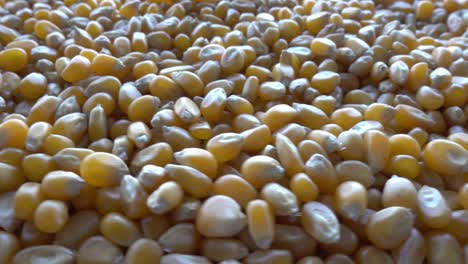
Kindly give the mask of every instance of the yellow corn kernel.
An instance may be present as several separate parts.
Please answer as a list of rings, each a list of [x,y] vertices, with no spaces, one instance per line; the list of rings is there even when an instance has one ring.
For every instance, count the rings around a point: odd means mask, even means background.
[[[213,193],[217,195],[224,195],[229,197],[235,200],[241,207],[245,208],[250,201],[254,200],[257,196],[257,192],[255,188],[248,182],[243,178],[236,175],[232,175],[228,174],[220,177],[214,182],[213,189]]]
[[[119,158],[114,155],[102,152],[96,152],[88,155],[83,159],[80,165],[80,174],[87,184],[97,187],[109,187],[118,185],[124,175],[129,173],[127,165]]]
[[[138,179],[134,177],[129,175],[125,175],[122,179],[119,189],[122,210],[125,214],[127,216],[133,219],[140,219],[148,214],[148,208],[145,206],[148,195],[144,187]]]
[[[65,100],[70,97],[75,97],[75,98],[77,101],[78,105],[82,106],[85,103],[86,99],[83,88],[82,88],[78,86],[70,86],[62,91],[59,95],[59,99]],[[57,104],[57,105],[62,102],[60,100]],[[54,97],[48,96],[51,98],[56,98]]]
[[[14,200],[15,192],[5,192],[0,195],[0,207],[2,210],[0,216],[1,219],[0,226],[2,229],[10,233],[12,233],[20,227],[21,223],[20,219],[15,218],[14,205]]]
[[[358,110],[351,108],[344,108],[334,111],[330,117],[330,121],[336,124],[337,124],[345,130],[347,130],[354,126],[356,124],[363,120],[363,116]],[[370,119],[365,119],[368,120]]]
[[[405,178],[394,175],[385,183],[382,194],[382,204],[384,207],[399,206],[408,208],[413,210],[417,210],[417,191],[412,182]]]
[[[345,131],[339,135],[338,139],[342,147],[338,152],[341,157],[346,160],[357,160],[361,161],[364,160],[365,152],[364,142],[362,137],[358,133],[354,131]]]
[[[278,100],[282,98],[286,93],[286,88],[283,83],[277,82],[265,82],[260,85],[258,92],[258,95],[260,99],[265,101]]]
[[[14,41],[19,35],[17,31],[4,25],[1,25],[0,30],[1,35],[0,42],[3,44],[1,45],[6,45]]]
[[[175,102],[174,109],[175,114],[185,123],[192,123],[196,121],[200,118],[201,114],[200,110],[196,104],[189,98],[185,97],[181,97]]]
[[[271,206],[274,211],[275,216],[276,215],[291,216],[295,215],[299,213],[299,207],[297,199],[293,192],[277,183],[267,183],[262,189],[260,194],[263,200],[267,201]]]
[[[247,151],[254,151],[262,149],[271,142],[272,136],[269,128],[265,125],[262,125],[246,130],[239,134],[241,135],[243,139],[243,143],[242,150]]]
[[[202,115],[207,122],[212,123],[216,123],[222,118],[222,114],[227,102],[227,95],[224,89],[220,88],[216,88],[210,91],[203,99],[200,106],[200,110]]]
[[[41,202],[37,208],[34,213],[34,223],[38,230],[42,232],[49,233],[56,233],[64,227],[67,222],[69,218],[67,205],[64,202],[55,200],[46,200]]]
[[[22,166],[25,177],[29,180],[35,182],[41,182],[44,176],[48,173],[56,169],[57,167],[56,163],[51,156],[41,153],[36,153],[25,156],[22,162]]]
[[[431,18],[433,13],[433,9],[434,9],[432,2],[428,1],[422,1],[418,3],[416,10],[416,17],[421,20],[427,20]]]
[[[46,77],[39,73],[31,73],[22,79],[18,88],[19,89],[19,93],[26,98],[32,100],[36,99],[40,97],[46,92],[47,86],[47,81]]]
[[[266,249],[270,247],[273,242],[274,236],[274,230],[275,220],[273,215],[272,210],[268,203],[262,200],[253,200],[248,203],[246,209],[248,227],[250,236],[251,236],[256,246],[262,249]]]
[[[314,75],[311,80],[311,87],[317,89],[320,93],[325,94],[330,94],[337,86],[340,82],[340,76],[336,73],[328,71],[321,71]]]
[[[296,196],[299,201],[304,202],[314,201],[318,198],[319,190],[316,184],[304,173],[298,173],[291,178],[289,186],[291,190]]]
[[[454,84],[443,90],[442,91],[443,95],[444,93],[445,105],[446,107],[455,106],[461,106],[465,104],[468,98],[466,94],[466,89],[460,85],[456,84]]]
[[[242,148],[243,139],[240,134],[232,133],[222,133],[212,138],[208,141],[206,145],[206,149],[213,154],[218,162],[223,162],[235,159],[239,154]]]
[[[15,148],[24,149],[27,137],[28,129],[28,125],[23,122],[23,121],[13,119],[2,122],[0,125],[0,148],[11,148],[9,147]]]
[[[59,119],[59,118],[71,113],[73,113],[80,112],[81,108],[75,96],[71,96],[62,101],[58,106],[55,112],[55,120]]]
[[[139,172],[142,167],[150,164],[160,166],[164,166],[172,161],[173,151],[170,145],[164,142],[160,142],[162,143],[157,143],[149,146],[141,150],[134,155],[133,159],[130,164],[131,171],[135,173]]]
[[[137,264],[139,263],[144,264],[148,264],[152,261],[160,261],[163,254],[163,252],[159,244],[152,240],[145,238],[141,238],[134,242],[129,248],[125,257],[125,263],[130,264]]]
[[[203,204],[199,210],[195,221],[198,232],[207,237],[230,237],[236,235],[244,228],[247,223],[247,218],[244,213],[242,213],[240,206],[232,199],[223,195],[215,195],[207,199]]]
[[[414,179],[419,175],[420,171],[420,167],[417,159],[412,156],[406,155],[396,155],[391,158],[384,169],[384,172],[387,172],[389,174],[393,174],[410,179]]]
[[[287,175],[291,177],[296,174],[304,171],[304,163],[298,150],[294,144],[291,140],[285,136],[277,133],[275,145],[277,149],[279,160],[281,164],[284,168]]]
[[[336,171],[331,162],[324,156],[320,154],[313,154],[307,161],[305,164],[305,172],[313,181],[318,187],[321,192],[329,194],[333,193],[338,185],[338,176],[336,175]]]
[[[420,110],[411,106],[407,105],[398,105],[394,108],[396,109],[395,117],[395,121],[396,125],[404,129],[411,129],[415,127],[430,128],[435,123],[427,114]]]
[[[375,172],[382,171],[380,170],[384,169],[388,161],[390,152],[389,141],[388,137],[383,133],[377,130],[371,130],[364,134],[364,147],[367,158],[367,161],[370,166],[372,171]]]
[[[26,144],[25,148],[30,151],[36,152],[40,150],[41,149],[45,139],[51,132],[53,127],[49,124],[45,122],[37,122],[30,127],[27,134],[26,140]]]
[[[237,48],[233,47],[228,47],[224,52],[221,57],[220,59],[220,63],[222,71],[227,74],[231,74],[240,72],[244,67],[246,59],[245,57],[246,57],[245,53],[241,50]]]
[[[134,85],[126,84],[125,84],[120,88],[119,92],[118,101],[119,108],[122,112],[127,113],[128,113],[129,106],[132,102],[138,98],[142,97],[141,93],[138,90]]]
[[[456,143],[446,140],[441,139],[437,139],[428,143],[425,147],[423,153],[423,158],[427,166],[431,169],[440,174],[444,176],[451,177],[463,173],[464,169],[462,168],[467,165],[468,159],[468,153],[463,147]]]
[[[183,198],[183,191],[179,184],[173,181],[169,181],[164,183],[157,188],[152,194],[148,196],[146,203],[150,211],[156,214],[163,214],[175,208],[182,202]]]
[[[402,134],[394,134],[396,135],[392,135],[389,139],[390,149],[390,157],[392,157],[398,155],[408,155],[418,159],[421,153],[421,148],[417,141],[412,137],[408,135]]]
[[[158,68],[156,64],[152,61],[148,60],[146,61],[138,62],[133,68],[133,74],[136,79],[142,78],[143,77],[149,74],[157,74],[158,70]]]
[[[268,250],[258,250],[253,252],[245,258],[244,262],[247,264],[257,264],[264,263],[264,261],[270,262],[273,263],[292,263],[293,261],[293,257],[290,251],[286,250],[278,249],[270,249]]]
[[[161,100],[157,97],[148,95],[144,95],[132,101],[128,107],[128,119],[131,121],[141,121],[145,123],[150,123],[155,113],[158,112]]]
[[[314,130],[307,135],[307,139],[313,140],[314,141],[321,145],[321,146],[327,153],[331,153],[335,152],[340,149],[341,149],[341,147],[340,143],[336,137],[336,136],[324,130]]]
[[[122,61],[112,56],[111,56],[104,54],[99,54],[92,60],[91,65],[91,69],[95,74],[102,75],[109,75],[113,76],[118,77],[124,72],[126,68]]]
[[[388,207],[377,212],[371,216],[368,223],[367,223],[365,231],[370,241],[376,246],[382,249],[392,249],[397,247],[409,237],[414,224],[414,218],[415,218],[409,209],[402,207],[395,206],[393,207]]]
[[[148,127],[142,122],[134,122],[129,125],[127,132],[127,137],[134,143],[137,148],[141,149],[145,147],[151,142],[152,136],[150,131]]]
[[[56,153],[52,158],[53,164],[62,170],[71,171],[79,174],[80,168],[81,161],[87,156],[94,152],[88,149],[80,148],[66,148]]]
[[[84,58],[88,59],[89,62],[93,61],[94,57],[95,57],[99,54],[94,50],[90,49],[85,49],[81,51],[80,52],[80,56],[84,57]],[[90,21],[93,22],[95,21]]]
[[[318,129],[323,126],[329,122],[328,116],[320,109],[314,106],[305,104],[293,103],[293,107],[296,111],[296,122],[301,125],[305,126],[311,129]]]
[[[200,171],[204,173],[208,176],[213,179],[216,177],[218,168],[218,163],[214,155],[207,151],[199,148],[186,148],[182,150],[174,153],[174,157],[177,162],[182,165],[189,166]]]
[[[83,80],[89,77],[91,73],[91,63],[89,59],[83,56],[74,56],[66,66],[61,73],[61,76],[65,81],[73,83],[76,82]]]
[[[42,121],[50,124],[54,124],[54,116],[56,112],[57,107],[59,106],[62,101],[60,98],[53,96],[49,96],[45,95],[40,98],[32,107],[29,115],[27,120],[28,124],[31,124]]]
[[[165,166],[165,168],[170,178],[179,184],[184,190],[186,192],[194,197],[200,198],[209,196],[208,195],[211,191],[213,183],[211,179],[206,175],[200,171],[193,168],[186,166],[169,164]]]
[[[346,160],[336,164],[336,171],[340,182],[350,181],[354,181],[358,182],[367,188],[371,187],[375,182],[375,178],[370,168],[367,164],[360,161],[354,160]]]
[[[190,134],[197,139],[204,140],[206,140],[212,137],[213,132],[209,123],[205,121],[199,121],[190,125],[188,131],[189,129]]]
[[[328,22],[330,17],[330,13],[328,12],[319,12],[311,15],[306,18],[305,25],[307,29],[311,34],[315,34],[319,33],[321,29],[325,27],[325,26]]]
[[[0,179],[2,183],[0,187],[0,192],[2,193],[11,191],[15,191],[19,187],[25,182],[25,178],[21,170],[21,169],[5,163],[0,163],[0,167],[2,172],[4,173],[0,174]]]
[[[254,110],[253,106],[248,100],[236,95],[232,95],[227,98],[227,102],[226,106],[228,110],[232,113],[237,115],[244,114],[254,114]]]
[[[109,213],[102,218],[99,227],[100,230],[103,235],[112,242],[122,246],[128,246],[132,245],[135,241],[139,239],[141,235],[136,224],[126,217],[118,213]]]
[[[17,264],[20,263],[25,263],[33,261],[42,260],[46,261],[49,263],[59,262],[66,263],[71,263],[75,261],[75,253],[71,250],[67,248],[61,246],[55,245],[41,245],[35,246],[27,247],[18,252],[13,259],[11,263]]]
[[[192,136],[188,131],[180,127],[173,126],[167,127],[169,126],[163,126],[162,129],[162,135],[165,141],[170,144],[173,149],[177,151],[186,148],[196,148],[200,147],[200,141]]]
[[[319,56],[325,56],[329,57],[334,58],[336,54],[336,44],[332,41],[330,39],[324,38],[315,38],[311,43],[310,47],[312,52],[313,53]]]
[[[0,151],[0,163],[3,163],[11,165],[15,167],[19,168],[22,166],[22,162],[25,157],[28,154],[23,150],[15,148],[6,148]]]
[[[164,100],[179,97],[183,95],[183,89],[174,81],[168,77],[167,77],[163,75],[157,75],[153,80],[150,85],[149,89],[152,95],[157,97],[162,100]]]
[[[270,108],[265,114],[262,120],[263,123],[269,127],[271,131],[275,131],[280,128],[284,126],[294,120],[297,115],[297,111],[295,109],[288,105],[283,104],[279,104]]]
[[[133,17],[138,15],[138,2],[134,1],[130,1],[122,5],[119,10],[121,15],[127,19],[129,19]]]
[[[80,141],[80,140],[85,134],[87,130],[87,116],[83,113],[72,113],[64,116],[58,119],[54,124],[52,131],[53,134],[60,135],[66,137],[70,139],[75,143]]]
[[[85,96],[89,98],[90,97],[98,93],[106,93],[110,95],[116,100],[117,100],[119,93],[119,91],[122,85],[120,81],[120,80],[115,77],[111,76],[104,76],[100,77],[97,77],[92,79],[92,80],[87,86],[84,92],[85,92]]]
[[[339,225],[338,220],[333,211],[329,209],[326,205],[318,202],[313,201],[306,203],[303,207],[301,220],[302,226],[306,232],[318,241],[324,243],[332,243],[337,242],[340,238],[340,229]]]
[[[435,89],[428,86],[422,86],[417,92],[416,97],[417,101],[421,104],[421,106],[428,110],[434,110],[438,109],[444,105],[444,97],[442,93]]]
[[[14,200],[15,216],[16,218],[24,220],[32,220],[36,209],[43,200],[45,200],[45,196],[41,191],[41,184],[32,182],[27,182],[20,186],[16,192]]]
[[[54,171],[49,173],[42,179],[41,188],[42,193],[51,199],[62,200],[69,200],[77,196],[80,192],[84,184],[83,179],[76,174],[72,172],[60,171]]]
[[[47,35],[53,32],[61,32],[60,28],[55,25],[49,21],[47,20],[39,20],[35,25],[34,29],[34,33],[41,39],[45,39]]]
[[[441,89],[445,88],[450,84],[452,79],[452,75],[451,72],[444,68],[440,67],[432,71],[429,76],[431,86],[437,89]]]
[[[107,94],[109,93],[104,93],[100,92],[102,93],[97,93],[88,98],[88,100],[84,103],[83,108],[83,112],[87,114],[89,114],[93,108],[94,108],[98,105],[102,105],[101,106],[106,114],[106,115],[110,115],[114,112],[116,105],[114,100],[111,95]]]
[[[123,119],[122,119],[112,122],[109,133],[110,133],[110,138],[113,139],[114,139],[121,136],[125,136],[127,132],[128,126],[129,126],[131,122],[129,120]]]
[[[99,104],[92,109],[89,115],[88,130],[88,136],[91,141],[96,141],[107,137],[108,132],[106,116],[104,110],[100,104]]]
[[[1,50],[0,55],[0,68],[5,71],[9,71],[18,72],[22,70],[27,66],[28,62],[28,55],[23,49],[19,48],[13,48],[9,49]],[[13,62],[15,63],[10,63]]]
[[[285,171],[278,161],[272,158],[267,156],[260,155],[251,157],[245,161],[242,165],[241,170],[243,177],[246,180],[256,188],[262,188],[265,184],[281,180],[285,176]]]
[[[197,96],[201,96],[203,94],[204,84],[200,77],[193,73],[188,71],[178,71],[171,74],[172,79],[179,85],[181,86],[186,94],[191,97]]]
[[[306,127],[299,125],[295,123],[290,123],[292,124],[289,124],[277,131],[277,135],[281,134],[288,138],[289,140],[295,144],[299,144],[301,141],[305,140],[306,136],[309,131]]]
[[[336,206],[338,213],[344,217],[355,220],[365,213],[364,212],[367,208],[368,201],[367,192],[364,186],[358,182],[352,181],[347,181],[342,183],[338,186],[336,190],[335,197]]]
[[[147,52],[148,50],[148,45],[145,34],[141,32],[135,32],[134,34],[133,32],[132,43],[132,50],[134,51],[143,52]]]
[[[418,215],[425,226],[432,228],[440,228],[446,226],[450,222],[451,210],[448,206],[447,202],[440,192],[440,191],[434,188],[428,186],[424,186],[420,189],[419,189],[417,198],[418,200]]]

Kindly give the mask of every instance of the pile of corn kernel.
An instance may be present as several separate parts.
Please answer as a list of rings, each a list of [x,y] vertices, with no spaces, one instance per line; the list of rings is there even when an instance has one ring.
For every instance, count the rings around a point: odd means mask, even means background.
[[[290,264],[459,264],[468,263],[468,0],[348,0],[179,0],[0,0],[0,263],[5,264],[237,264]]]

